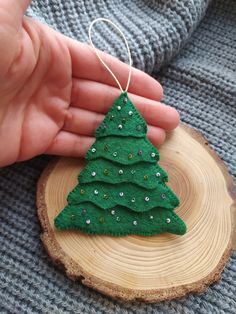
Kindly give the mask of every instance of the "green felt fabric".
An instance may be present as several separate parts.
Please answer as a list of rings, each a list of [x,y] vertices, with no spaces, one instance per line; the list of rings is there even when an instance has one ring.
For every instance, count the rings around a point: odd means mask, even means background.
[[[121,165],[117,163],[112,162],[108,160],[101,159],[97,159],[89,162],[86,167],[82,170],[80,174],[79,179],[80,184],[95,182],[104,182],[112,184],[126,183],[131,182],[137,185],[146,189],[152,189],[156,188],[158,182],[167,182],[168,178],[164,170],[157,164],[151,164],[144,162],[136,163],[131,166],[127,165]],[[96,171],[96,176],[90,175]]]
[[[147,130],[147,126],[145,121],[138,111],[136,109],[133,104],[128,97],[126,93],[123,93],[120,97],[116,99],[103,121],[96,131],[96,138],[111,136],[112,135],[125,137],[129,136],[136,137],[145,137]]]
[[[143,235],[153,235],[167,232],[181,235],[186,232],[186,225],[173,211],[179,204],[178,198],[166,184],[168,177],[162,168],[158,165],[159,153],[146,137],[147,125],[128,97],[126,93],[122,93],[115,101],[101,124],[96,131],[96,140],[86,154],[87,164],[78,177],[79,183],[69,194],[67,199],[68,203],[66,207],[55,219],[55,227],[61,230],[72,229],[77,229],[90,234],[105,234],[115,236],[134,234]]]
[[[85,158],[88,160],[93,160],[97,158],[102,158],[111,160],[112,162],[116,162],[120,164],[129,165],[139,162],[143,161],[151,163],[156,163],[159,159],[159,154],[156,148],[149,142],[147,138],[143,138],[125,137],[121,138],[117,136],[108,136],[110,137],[98,138],[86,154]],[[140,150],[142,150],[142,155],[138,155]],[[151,154],[156,154],[153,158]],[[93,152],[95,148],[96,152]]]
[[[148,236],[167,232],[179,235],[183,235],[186,231],[186,226],[178,216],[171,210],[159,208],[154,208],[147,212],[139,213],[130,211],[123,207],[115,207],[108,211],[102,209],[91,203],[81,203],[83,204],[67,206],[55,219],[55,225],[59,230],[73,229],[77,229],[89,234],[109,234],[115,236],[123,236],[133,234]]]
[[[68,204],[79,204],[85,202],[91,202],[95,204],[99,207],[104,209],[108,209],[117,205],[124,206],[131,210],[139,212],[147,211],[155,207],[160,207],[169,209],[173,209],[179,205],[179,201],[175,194],[171,190],[166,184],[162,183],[158,183],[155,189],[148,190],[144,188],[140,187],[135,184],[131,183],[111,184],[103,182],[94,182],[86,184],[81,184],[77,185],[73,191],[69,194],[68,199]],[[144,200],[148,197],[149,200]]]

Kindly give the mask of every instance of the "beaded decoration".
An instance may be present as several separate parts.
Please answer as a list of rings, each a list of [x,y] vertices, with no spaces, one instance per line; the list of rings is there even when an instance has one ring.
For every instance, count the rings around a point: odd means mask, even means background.
[[[90,26],[89,35],[91,43],[98,57],[116,81],[122,92],[113,104],[95,134],[96,140],[87,152],[85,157],[88,163],[78,176],[78,185],[68,194],[67,205],[54,220],[55,226],[58,230],[76,229],[89,234],[104,234],[114,236],[123,236],[132,234],[150,236],[167,232],[182,235],[186,232],[186,225],[174,211],[179,204],[179,199],[167,185],[168,177],[166,173],[159,165],[159,152],[147,138],[147,124],[129,98],[127,92],[130,80],[131,70],[131,58],[127,41],[120,29],[110,21],[105,19],[96,19]],[[123,35],[128,52],[130,61],[130,70],[127,85],[124,91],[115,75],[101,58],[91,41],[91,28],[94,23],[99,20],[109,22]]]
[[[78,177],[79,183],[68,196],[68,206],[55,218],[55,225],[57,229],[77,229],[90,234],[104,234],[116,236],[133,234],[142,235],[153,235],[167,232],[181,235],[186,232],[186,225],[173,211],[179,204],[178,198],[166,184],[168,177],[164,170],[158,165],[159,153],[146,136],[147,126],[145,121],[130,100],[125,91],[115,101],[101,124],[96,131],[96,140],[86,154],[87,164]],[[126,121],[121,130],[117,127],[125,117]],[[141,130],[137,131],[136,125],[141,125]],[[111,121],[110,116],[115,116]],[[132,111],[132,116],[128,113]],[[120,106],[121,110],[116,109]]]

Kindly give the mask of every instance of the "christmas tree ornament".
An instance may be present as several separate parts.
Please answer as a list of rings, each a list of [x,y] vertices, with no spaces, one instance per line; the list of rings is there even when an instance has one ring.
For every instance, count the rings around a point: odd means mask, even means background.
[[[160,157],[158,151],[147,138],[147,124],[130,99],[127,93],[131,77],[132,62],[128,43],[122,31],[113,23],[106,19],[99,18],[93,21],[89,29],[89,36],[92,47],[100,60],[116,81],[121,91],[121,95],[115,100],[100,126],[96,130],[95,136],[96,140],[86,153],[87,164],[78,176],[78,184],[69,194],[67,200],[68,204],[55,219],[55,227],[60,230],[76,229],[89,234],[104,234],[114,236],[137,235],[150,236],[167,232],[179,235],[183,235],[186,231],[186,225],[174,211],[179,204],[179,199],[167,185],[168,178],[167,174],[158,163]],[[113,25],[123,38],[129,55],[129,73],[126,87],[124,91],[116,76],[100,57],[99,53],[92,43],[91,34],[92,26],[99,21],[107,22]]]

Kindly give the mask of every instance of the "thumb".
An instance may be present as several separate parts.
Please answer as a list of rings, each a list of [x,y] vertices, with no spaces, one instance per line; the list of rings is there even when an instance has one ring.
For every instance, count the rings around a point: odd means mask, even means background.
[[[19,36],[21,31],[23,18],[25,12],[31,1],[29,0],[0,0],[0,48],[1,46],[0,53],[0,75],[2,78],[6,74],[20,47],[19,42]]]
[[[31,1],[32,0],[0,0],[0,15],[1,23],[8,24],[16,28],[20,26],[21,25],[23,16],[25,12]]]

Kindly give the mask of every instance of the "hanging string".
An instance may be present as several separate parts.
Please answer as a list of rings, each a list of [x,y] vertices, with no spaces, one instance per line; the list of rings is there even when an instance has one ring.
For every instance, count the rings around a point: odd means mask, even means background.
[[[132,62],[131,55],[129,47],[128,42],[125,36],[119,27],[113,23],[113,22],[108,19],[104,18],[98,18],[94,20],[93,20],[90,25],[89,28],[89,39],[90,43],[96,54],[99,59],[104,66],[109,72],[112,76],[118,85],[122,93],[125,92],[127,92],[129,87],[131,78]],[[116,76],[109,67],[102,59],[99,53],[97,48],[93,45],[91,34],[93,25],[98,22],[100,22],[100,21],[108,23],[112,25],[120,34],[124,40],[127,49],[129,60],[129,71],[127,83],[125,90],[124,91],[119,81]]]

